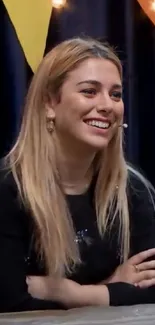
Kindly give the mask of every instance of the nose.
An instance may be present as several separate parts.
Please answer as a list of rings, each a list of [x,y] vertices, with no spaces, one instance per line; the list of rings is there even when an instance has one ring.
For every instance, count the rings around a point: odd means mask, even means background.
[[[105,113],[110,114],[112,112],[113,108],[113,102],[110,96],[108,96],[110,95],[106,93],[102,95],[99,100],[98,105],[97,103],[96,108],[98,112],[103,111]]]

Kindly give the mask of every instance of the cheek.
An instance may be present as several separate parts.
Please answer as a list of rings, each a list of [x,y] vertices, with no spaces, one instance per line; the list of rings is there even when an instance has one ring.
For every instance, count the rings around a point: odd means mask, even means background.
[[[120,105],[116,105],[115,110],[115,115],[117,119],[122,119],[122,118],[124,114],[124,104],[122,103],[118,104]]]
[[[79,121],[83,116],[87,114],[91,111],[93,106],[91,102],[91,105],[89,100],[88,102],[88,99],[82,98],[83,97],[76,95],[78,96],[73,96],[73,97],[69,99],[64,101],[60,111],[58,112],[59,114],[60,119],[62,114],[63,115],[65,120],[68,120],[73,119],[75,121]],[[63,111],[64,113],[61,112]]]
[[[65,105],[61,105],[56,112],[55,120],[55,124],[57,131],[61,131],[65,132],[71,130],[74,126],[75,128],[75,122],[78,118],[79,115],[75,106],[71,107],[70,103],[69,103]]]

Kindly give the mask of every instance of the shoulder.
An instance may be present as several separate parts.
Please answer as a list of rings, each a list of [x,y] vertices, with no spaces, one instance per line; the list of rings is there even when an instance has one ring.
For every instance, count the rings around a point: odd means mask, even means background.
[[[17,193],[17,189],[13,175],[11,171],[6,169],[0,169],[0,190],[2,197],[3,195],[3,191],[8,191],[8,192],[12,190],[14,194]]]
[[[147,226],[147,224],[150,224],[155,222],[155,191],[153,187],[149,181],[140,173],[135,169],[129,167],[128,172],[127,193],[129,210],[130,220],[130,221],[135,223],[134,224],[138,223],[139,226]]]
[[[4,232],[6,233],[15,234],[17,233],[26,227],[27,227],[27,217],[26,219],[27,214],[19,198],[17,186],[12,173],[11,171],[1,169],[0,172],[0,233]]]
[[[133,202],[138,202],[143,200],[144,198],[144,203],[150,204],[152,205],[154,204],[155,196],[155,190],[153,186],[148,179],[144,177],[142,173],[141,173],[137,170],[129,166],[128,169],[127,191],[127,193],[130,200],[131,198],[135,201]]]
[[[12,173],[11,170],[4,169],[0,169],[0,206],[6,203],[7,202],[8,204],[14,201],[18,201],[17,203],[19,203],[18,199],[19,195],[18,196],[18,191],[16,183]]]

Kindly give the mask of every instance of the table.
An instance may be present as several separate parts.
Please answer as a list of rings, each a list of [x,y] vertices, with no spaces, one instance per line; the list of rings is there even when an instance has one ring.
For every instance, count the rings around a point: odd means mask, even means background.
[[[43,311],[27,312],[7,314],[0,314],[0,324],[7,325],[56,325],[155,325],[155,305],[135,305],[137,306],[121,307],[93,307],[74,309],[67,311]]]

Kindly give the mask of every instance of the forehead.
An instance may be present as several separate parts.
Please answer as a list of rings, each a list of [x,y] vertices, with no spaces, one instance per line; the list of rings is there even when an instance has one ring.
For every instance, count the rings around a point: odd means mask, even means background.
[[[76,83],[82,82],[84,80],[96,80],[102,84],[107,83],[120,83],[121,85],[121,79],[117,66],[112,62],[108,60],[101,58],[91,58],[86,60],[79,64],[77,68],[71,71],[68,75],[68,82],[69,80]]]

